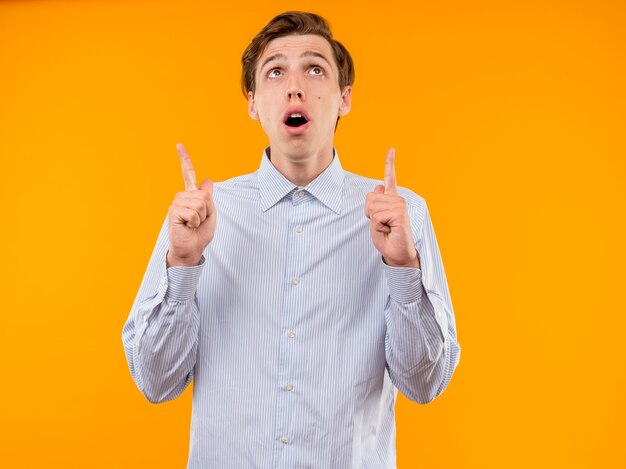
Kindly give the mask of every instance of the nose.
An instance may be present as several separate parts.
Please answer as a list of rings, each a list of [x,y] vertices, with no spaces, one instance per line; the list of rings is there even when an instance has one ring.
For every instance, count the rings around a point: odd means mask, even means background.
[[[287,89],[286,93],[286,97],[290,100],[295,99],[296,97],[302,101],[306,100],[305,99],[305,94],[303,90],[299,87],[297,86],[291,86]]]

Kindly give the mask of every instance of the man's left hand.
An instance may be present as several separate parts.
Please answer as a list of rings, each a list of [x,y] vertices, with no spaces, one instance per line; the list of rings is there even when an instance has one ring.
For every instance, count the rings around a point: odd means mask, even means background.
[[[414,244],[407,208],[407,203],[405,199],[398,195],[396,182],[395,167],[395,149],[391,148],[387,154],[385,168],[384,185],[377,185],[372,192],[368,193],[366,197],[365,214],[371,220],[370,229],[373,242],[376,248],[381,254],[385,263],[394,267],[407,267],[420,268],[419,256]]]

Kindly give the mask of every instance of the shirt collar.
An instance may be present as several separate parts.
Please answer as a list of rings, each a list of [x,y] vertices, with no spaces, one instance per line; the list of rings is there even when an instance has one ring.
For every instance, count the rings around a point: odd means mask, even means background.
[[[332,162],[320,175],[303,188],[335,213],[340,213],[343,190],[344,173],[337,152],[333,148],[334,156]],[[264,150],[260,167],[258,171],[258,179],[262,211],[266,211],[292,191],[298,187],[283,176],[269,160],[269,147]]]

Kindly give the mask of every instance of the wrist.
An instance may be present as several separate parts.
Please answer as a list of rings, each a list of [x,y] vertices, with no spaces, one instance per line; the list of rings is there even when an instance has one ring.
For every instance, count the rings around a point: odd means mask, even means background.
[[[193,256],[181,257],[173,255],[169,250],[166,256],[166,268],[175,267],[193,267],[198,265],[203,255]]]
[[[416,249],[415,251],[414,257],[405,262],[398,262],[388,259],[383,256],[382,257],[384,263],[391,267],[406,268],[415,268],[420,269],[421,265],[419,261],[419,255]]]

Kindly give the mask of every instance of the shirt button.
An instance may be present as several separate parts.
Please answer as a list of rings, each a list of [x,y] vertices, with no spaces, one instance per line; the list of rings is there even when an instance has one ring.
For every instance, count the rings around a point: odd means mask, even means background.
[[[292,278],[290,283],[292,284],[290,285],[298,285],[299,281],[297,278]]]
[[[289,338],[294,338],[295,336],[295,332],[290,330],[287,334]]]
[[[305,195],[304,190],[301,190],[297,192],[298,197],[300,197],[300,198],[304,196]]]
[[[295,229],[296,233],[302,233],[303,230],[302,226],[298,225]]]
[[[148,322],[148,315],[146,314],[144,314],[143,317],[144,322]]]
[[[162,286],[166,286],[167,284],[167,278],[165,277],[164,276],[161,280],[161,284]]]
[[[443,318],[442,317],[442,315],[441,311],[437,311],[437,312],[436,314],[439,319]]]
[[[287,444],[289,443],[289,438],[285,436],[281,438],[282,443]]]
[[[286,390],[288,391],[292,391],[293,389],[293,385],[291,384],[287,384],[285,387]]]

